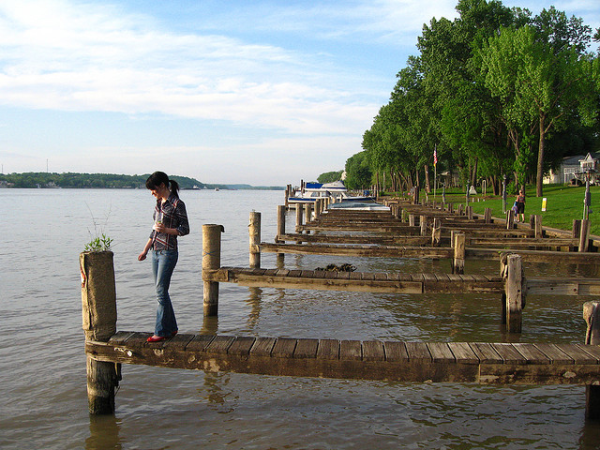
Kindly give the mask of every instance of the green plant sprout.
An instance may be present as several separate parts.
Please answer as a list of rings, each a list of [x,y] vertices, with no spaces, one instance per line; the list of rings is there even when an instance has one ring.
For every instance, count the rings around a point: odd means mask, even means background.
[[[106,236],[104,233],[99,237],[97,237],[91,240],[85,247],[85,251],[92,252],[110,251],[110,246],[113,241],[114,240]]]
[[[93,221],[94,229],[94,235],[92,235],[92,232],[88,229],[91,238],[90,242],[86,244],[85,249],[86,252],[95,252],[110,251],[113,239],[109,237],[104,233],[104,229],[108,221],[108,218],[110,214],[110,209],[106,216],[106,219],[104,223],[101,227],[100,232],[98,230],[98,225],[94,216],[86,202],[86,206],[87,206]]]

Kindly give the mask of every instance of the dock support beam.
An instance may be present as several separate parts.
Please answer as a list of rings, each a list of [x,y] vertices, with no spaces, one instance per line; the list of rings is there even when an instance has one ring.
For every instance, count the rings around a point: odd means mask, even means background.
[[[512,333],[521,333],[522,329],[522,311],[524,304],[525,297],[524,280],[522,265],[522,259],[520,255],[508,254],[506,257],[505,275],[506,327],[507,332]]]
[[[80,266],[82,282],[82,327],[84,331],[86,341],[92,341],[107,342],[116,332],[117,311],[116,306],[116,294],[114,270],[113,253],[109,251],[101,252],[85,252],[80,254]],[[86,359],[87,386],[89,413],[93,415],[114,414],[115,410],[115,394],[120,378],[120,364],[95,360],[88,355]]]
[[[284,243],[286,242],[279,239],[280,236],[284,236],[286,232],[286,209],[284,205],[278,205],[277,210],[277,236],[275,239],[275,243]],[[277,253],[277,260],[278,264],[284,264],[284,253]],[[301,209],[296,209],[299,210],[301,211]]]
[[[207,224],[202,226],[203,242],[203,256],[202,260],[203,282],[203,304],[204,316],[218,316],[219,283],[210,281],[210,272],[220,269],[221,241],[221,233],[225,231],[222,225]]]
[[[261,213],[253,211],[250,213],[249,232],[249,268],[260,268],[260,253],[261,231]]]
[[[452,274],[464,274],[465,258],[465,244],[466,238],[464,233],[458,232],[452,232],[452,245],[454,252],[452,267]]]
[[[302,204],[298,203],[296,207],[296,227],[295,229],[296,233],[299,233],[300,228],[303,224],[303,208]]]
[[[583,317],[587,324],[587,329],[585,343],[587,345],[600,345],[600,302],[585,302],[583,309]],[[585,418],[591,420],[596,420],[600,419],[600,380],[597,380],[596,384],[586,385],[586,409]]]

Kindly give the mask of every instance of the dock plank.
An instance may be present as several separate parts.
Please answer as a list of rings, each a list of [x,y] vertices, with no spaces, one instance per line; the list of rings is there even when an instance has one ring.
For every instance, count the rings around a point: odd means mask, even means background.
[[[362,360],[362,348],[361,341],[355,340],[342,340],[340,343],[340,360]]]
[[[328,339],[319,339],[319,344],[317,352],[317,359],[334,360],[338,360],[340,353],[340,344],[338,340]]]

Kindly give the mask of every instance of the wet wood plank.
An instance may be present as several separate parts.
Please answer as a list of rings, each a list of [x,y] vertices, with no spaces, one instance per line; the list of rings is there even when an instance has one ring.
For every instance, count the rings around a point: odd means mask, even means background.
[[[319,342],[317,339],[299,339],[298,338],[293,357],[296,358],[309,358],[311,359],[316,358]]]
[[[253,346],[250,351],[251,355],[259,357],[271,356],[271,353],[276,341],[276,338],[262,337],[257,337]]]
[[[228,349],[228,354],[232,355],[245,356],[249,355],[250,351],[256,340],[254,337],[237,337]]]
[[[289,338],[278,338],[271,352],[271,356],[275,357],[284,358],[291,358],[294,352],[296,346],[297,340]]]
[[[363,341],[362,346],[362,357],[364,361],[386,361],[385,355],[384,346],[381,341]]]
[[[340,360],[362,360],[362,346],[360,341],[356,340],[342,340],[340,343]]]
[[[339,359],[340,351],[340,344],[338,340],[328,339],[320,339],[319,342],[317,354],[317,359],[334,360]]]
[[[394,362],[407,361],[409,358],[408,352],[406,346],[404,342],[386,341],[384,344],[386,359],[389,362]]]

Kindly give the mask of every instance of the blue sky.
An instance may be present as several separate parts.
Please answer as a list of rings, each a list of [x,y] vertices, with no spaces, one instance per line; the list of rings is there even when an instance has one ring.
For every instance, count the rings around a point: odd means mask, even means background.
[[[408,56],[417,54],[415,44],[424,24],[434,17],[456,18],[455,0],[345,0],[341,1],[113,0],[0,0],[0,161],[4,173],[35,171],[142,174],[157,170],[193,177],[207,183],[239,183],[279,185],[314,179],[323,172],[343,169],[346,159],[361,150],[362,135],[394,88],[396,73],[405,66]],[[600,7],[597,0],[553,1],[540,0],[504,1],[504,5],[527,7],[535,14],[552,5],[596,28],[600,27]]]

